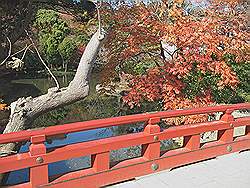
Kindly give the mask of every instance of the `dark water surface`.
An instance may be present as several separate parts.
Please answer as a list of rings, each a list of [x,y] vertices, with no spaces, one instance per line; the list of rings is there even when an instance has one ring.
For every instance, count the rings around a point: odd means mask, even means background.
[[[45,76],[41,76],[41,78],[24,78],[26,77],[21,78],[18,76],[13,75],[11,78],[6,78],[0,79],[0,97],[4,99],[5,103],[10,103],[16,100],[21,97],[26,97],[30,96],[34,97],[47,93],[47,90],[52,87],[55,87],[55,83],[52,79],[51,77]],[[66,75],[58,77],[57,77],[60,87],[64,87],[68,86],[68,85],[73,78],[73,73],[71,74]],[[91,93],[95,92],[95,87],[97,83],[98,85],[99,79],[99,74],[95,73],[91,75],[90,89]]]

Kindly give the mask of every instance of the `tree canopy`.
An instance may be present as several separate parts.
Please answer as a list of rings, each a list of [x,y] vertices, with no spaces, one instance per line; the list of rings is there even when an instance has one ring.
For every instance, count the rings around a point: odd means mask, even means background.
[[[165,0],[157,3],[150,3],[146,4],[142,3],[131,5],[122,5],[117,8],[111,13],[110,9],[105,10],[109,16],[107,19],[111,23],[112,27],[106,46],[108,50],[107,67],[108,70],[117,70],[114,74],[120,71],[124,71],[134,77],[129,81],[131,89],[123,99],[130,107],[139,106],[145,101],[154,102],[159,102],[165,110],[186,108],[211,105],[217,103],[223,103],[240,102],[244,101],[238,89],[240,86],[244,93],[249,93],[249,85],[245,82],[247,71],[249,74],[249,32],[247,28],[246,1],[224,1],[218,0],[208,1],[202,6],[197,6],[203,1],[187,1],[179,0],[169,1]],[[146,72],[138,72],[138,65],[141,67],[146,67]],[[186,123],[193,120],[189,118]],[[247,69],[242,71],[243,66]],[[197,116],[193,119],[197,121]],[[240,75],[245,74],[244,78]],[[199,121],[203,119],[199,117]]]

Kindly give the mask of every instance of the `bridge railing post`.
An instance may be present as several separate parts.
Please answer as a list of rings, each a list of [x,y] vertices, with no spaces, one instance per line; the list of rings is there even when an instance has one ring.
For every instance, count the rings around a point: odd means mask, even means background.
[[[154,143],[151,143],[142,145],[142,153],[143,157],[149,160],[155,159],[160,157],[160,141],[158,140],[158,136],[154,136]],[[157,123],[161,122],[160,121],[160,118],[151,118],[148,122],[148,123],[145,128],[144,131],[145,134],[150,134],[159,133],[160,131],[160,127]]]
[[[250,137],[250,126],[246,126],[245,135],[249,135]]]
[[[227,110],[223,116],[222,116],[220,120],[223,121],[228,122],[230,127],[229,129],[223,130],[219,130],[218,133],[218,140],[224,142],[229,142],[233,141],[234,128],[233,124],[234,118],[232,115],[233,110]]]
[[[194,135],[184,136],[183,144],[183,148],[184,147],[189,150],[195,150],[200,148],[200,134],[198,134]]]
[[[96,172],[100,172],[102,171],[109,170],[110,166],[110,152],[102,152],[104,153],[100,153],[93,155],[91,155],[91,159],[92,167]]]
[[[46,140],[45,136],[43,135],[39,135],[37,136],[32,136],[31,139],[31,144],[29,148],[29,152],[31,156],[36,156],[36,162],[37,164],[41,164],[41,166],[31,167],[30,170],[30,183],[32,188],[36,187],[43,184],[47,184],[49,180],[48,173],[48,165],[42,165],[44,162],[44,160],[42,156],[44,154],[46,154],[46,147],[44,143]]]

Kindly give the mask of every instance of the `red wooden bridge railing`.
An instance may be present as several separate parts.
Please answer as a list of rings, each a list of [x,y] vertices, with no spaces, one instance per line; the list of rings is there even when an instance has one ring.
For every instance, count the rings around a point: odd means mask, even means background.
[[[0,135],[0,144],[4,144],[14,142],[30,141],[29,152],[17,154],[0,158],[0,173],[4,173],[20,169],[29,168],[29,172],[30,182],[12,186],[21,188],[31,187],[76,188],[80,187],[89,188],[100,187],[148,174],[166,169],[170,169],[182,165],[199,161],[234,152],[250,149],[250,117],[246,117],[234,119],[232,111],[242,109],[250,109],[250,103],[243,103],[245,104],[225,105],[183,110],[167,111],[141,114],[117,117],[62,125],[36,130],[30,130]],[[45,141],[51,137],[58,135],[100,128],[115,126],[119,126],[138,122],[146,122],[145,127],[143,132],[107,138],[79,143],[72,144],[50,150],[46,149]],[[216,121],[172,127],[161,131],[158,123],[164,118],[210,113],[225,112],[221,119]],[[81,157],[91,155],[91,167],[89,168],[67,173],[56,177],[49,177],[48,172],[48,164],[68,159]],[[141,157],[130,159],[111,165],[110,158],[110,151],[138,145],[142,145]],[[160,152],[160,141],[169,139],[183,136],[184,140],[183,147],[165,152]],[[218,137],[216,141],[200,144],[200,137],[201,133],[218,130]],[[234,137],[234,127],[246,126],[245,132],[244,136]]]

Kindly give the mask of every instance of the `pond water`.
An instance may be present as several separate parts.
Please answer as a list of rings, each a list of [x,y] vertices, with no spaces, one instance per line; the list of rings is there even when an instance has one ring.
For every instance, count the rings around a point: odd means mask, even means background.
[[[4,96],[4,100],[9,103],[14,101],[21,96],[25,97],[30,96],[34,97],[43,94],[47,92],[48,88],[54,86],[54,82],[49,78],[21,78],[23,79],[0,80],[0,96]],[[46,147],[48,148],[58,147],[69,144],[99,139],[120,135],[128,133],[126,128],[120,127],[113,127],[80,132],[68,134],[64,139],[57,140],[53,140],[52,143],[46,143]],[[110,113],[106,112],[115,108],[114,103],[108,104],[113,101],[104,99],[108,102],[106,104],[96,104],[90,107],[95,109],[91,111],[86,110],[90,113],[85,113],[86,109],[82,110],[85,104],[81,104],[83,103],[68,107],[71,114],[75,114],[76,111],[84,111],[80,115],[82,119],[75,118],[71,116],[70,122],[72,122],[92,119],[96,117],[100,118],[101,117],[110,117]],[[79,158],[67,160],[49,164],[49,176],[60,174],[67,172],[90,167],[91,163],[90,156],[84,156]],[[111,151],[111,161],[116,161],[123,160],[127,158],[136,157],[141,155],[141,146],[134,146],[136,147],[124,148],[115,151]],[[22,169],[10,173],[5,180],[5,185],[11,185],[19,183],[27,182],[29,178],[29,169]],[[90,89],[90,100],[96,100],[95,86],[99,82],[99,78],[97,74],[92,74]],[[59,77],[58,80],[61,87],[67,86],[69,82],[73,79],[73,76],[69,75],[65,77]],[[143,123],[135,125],[125,125],[128,127],[137,127],[133,132],[139,132],[143,130]],[[29,147],[30,143],[27,143],[21,147],[19,153],[27,152]],[[170,141],[168,141],[163,144],[168,147],[174,144]],[[59,122],[61,124],[68,123],[66,118]],[[45,125],[48,118],[45,114]],[[106,114],[102,116],[103,110]],[[98,113],[94,116],[93,113]],[[100,107],[99,111],[96,109]],[[90,105],[92,104],[90,101]]]
[[[20,97],[25,97],[30,96],[34,97],[47,93],[47,90],[52,87],[55,87],[55,81],[51,79],[52,78],[47,76],[43,76],[40,78],[19,78],[22,77],[17,75],[17,76],[14,75],[10,78],[0,79],[0,97],[4,99],[4,102],[9,103],[10,103],[16,100]],[[57,77],[60,87],[66,87],[73,78],[73,72],[72,74],[68,74],[63,76]],[[99,75],[95,73],[91,75],[90,90],[90,94],[95,93],[95,88],[96,84],[100,81],[99,79]]]

